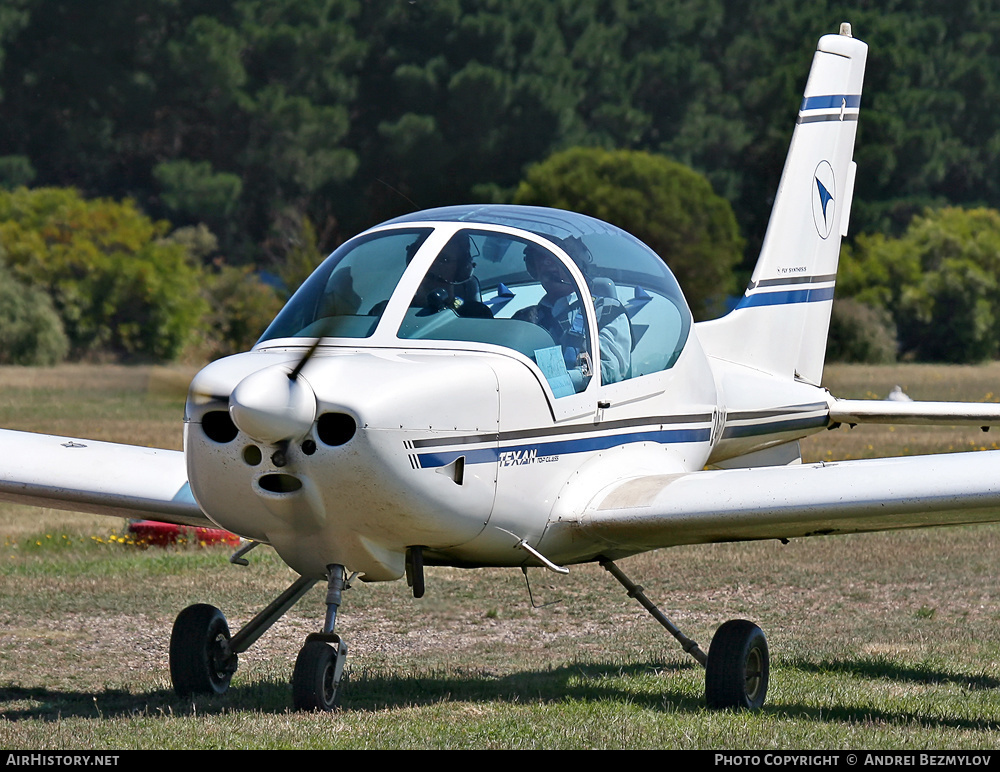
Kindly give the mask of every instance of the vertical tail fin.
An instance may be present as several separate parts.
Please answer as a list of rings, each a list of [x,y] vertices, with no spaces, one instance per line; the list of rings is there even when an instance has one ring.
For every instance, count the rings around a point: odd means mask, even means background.
[[[761,252],[750,283],[737,307],[727,317],[698,325],[698,335],[709,355],[819,385],[822,375],[841,240],[847,229],[856,168],[852,159],[868,45],[852,37],[849,25],[844,24],[839,35],[823,36],[817,47]]]

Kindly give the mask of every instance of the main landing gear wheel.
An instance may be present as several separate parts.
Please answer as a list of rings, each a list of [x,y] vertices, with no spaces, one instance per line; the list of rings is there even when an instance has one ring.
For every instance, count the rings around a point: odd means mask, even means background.
[[[734,708],[756,710],[764,705],[769,677],[769,654],[765,635],[758,626],[746,620],[732,620],[723,624],[717,631],[711,642],[706,668],[706,699],[709,708],[716,709]]]
[[[185,609],[178,615],[172,630],[169,653],[171,679],[176,693],[182,697],[198,694],[223,694],[227,689],[231,679],[237,668],[237,656],[229,650],[230,632],[225,617],[219,609],[207,604],[196,604]]]
[[[321,640],[308,640],[300,652],[296,661],[292,679],[293,703],[295,710],[306,711],[331,711],[336,707],[338,699],[347,647],[339,639],[331,644]]]

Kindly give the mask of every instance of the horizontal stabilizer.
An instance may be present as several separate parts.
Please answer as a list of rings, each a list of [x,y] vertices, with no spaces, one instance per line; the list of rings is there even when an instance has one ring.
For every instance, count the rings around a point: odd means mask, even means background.
[[[833,399],[830,408],[830,420],[834,423],[858,424],[865,423],[911,425],[1000,426],[1000,403],[976,403],[915,401],[911,402],[866,400],[855,400]]]

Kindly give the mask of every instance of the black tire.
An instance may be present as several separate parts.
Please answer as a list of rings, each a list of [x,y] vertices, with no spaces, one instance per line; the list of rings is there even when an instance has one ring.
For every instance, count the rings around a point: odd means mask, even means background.
[[[178,615],[172,630],[169,653],[170,673],[175,692],[182,698],[197,694],[219,695],[227,690],[237,665],[237,657],[229,651],[230,632],[225,617],[219,609],[207,604],[197,604],[186,608]]]
[[[341,684],[334,684],[337,662],[337,649],[322,641],[307,641],[297,657],[292,679],[293,705],[295,710],[304,711],[333,711],[337,705]]]
[[[765,635],[757,625],[746,620],[732,620],[723,624],[716,632],[711,643],[706,669],[706,698],[709,709],[742,709],[755,710],[761,708],[765,701],[769,678],[769,654]]]

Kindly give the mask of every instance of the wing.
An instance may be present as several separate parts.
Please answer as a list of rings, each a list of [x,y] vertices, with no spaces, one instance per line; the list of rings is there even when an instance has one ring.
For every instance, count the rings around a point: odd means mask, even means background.
[[[774,467],[699,471],[687,474],[643,476],[614,483],[593,497],[577,520],[552,523],[544,541],[554,545],[587,542],[603,544],[606,557],[617,557],[666,546],[727,541],[793,538],[806,536],[1000,521],[1000,451],[989,451]]]
[[[5,430],[0,431],[0,500],[75,511],[124,517],[148,517],[164,522],[217,528],[204,514],[193,498],[188,484],[184,452]]]

